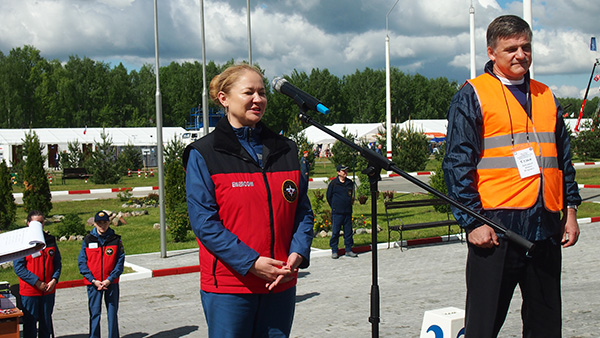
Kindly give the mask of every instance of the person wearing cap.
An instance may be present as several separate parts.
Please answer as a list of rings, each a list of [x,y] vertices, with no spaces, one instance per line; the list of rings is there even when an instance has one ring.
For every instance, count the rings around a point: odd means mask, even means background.
[[[353,182],[347,176],[347,171],[348,167],[340,164],[336,166],[337,173],[337,177],[330,182],[327,189],[326,196],[328,202],[331,208],[332,218],[332,235],[330,241],[330,246],[332,250],[332,258],[335,259],[339,258],[338,252],[339,234],[343,226],[344,235],[345,255],[349,257],[357,257],[357,254],[352,251],[353,244],[352,213],[352,207],[354,195]]]
[[[119,278],[124,269],[125,255],[121,239],[110,226],[110,216],[104,211],[99,211],[94,218],[94,229],[84,238],[78,260],[80,273],[84,276],[84,282],[87,286],[88,300],[90,319],[89,336],[95,338],[100,336],[100,324],[103,296],[107,309],[109,338],[119,338],[118,316],[117,316],[119,300]]]
[[[47,338],[53,335],[52,318],[52,314],[55,302],[55,288],[61,273],[61,256],[54,236],[44,232],[44,240],[46,244],[45,248],[38,252],[23,258],[18,259],[13,262],[15,272],[19,279],[19,292],[23,309],[23,337],[32,337]],[[38,222],[44,225],[44,215],[40,211],[32,210],[27,217],[27,225],[30,226],[31,222]]]
[[[310,162],[308,158],[309,152],[305,150],[304,152],[303,150],[303,156],[300,163],[302,177],[306,178],[308,183],[308,181],[310,168]]]

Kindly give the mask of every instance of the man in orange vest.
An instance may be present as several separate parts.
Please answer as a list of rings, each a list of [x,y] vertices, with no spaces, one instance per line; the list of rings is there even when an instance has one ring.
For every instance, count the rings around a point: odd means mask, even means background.
[[[505,319],[515,287],[519,285],[522,295],[523,337],[561,337],[561,246],[568,247],[576,243],[579,236],[576,211],[581,201],[571,160],[569,134],[564,124],[561,107],[548,87],[530,78],[528,71],[532,61],[531,43],[532,32],[528,24],[518,16],[507,15],[496,18],[487,28],[487,52],[490,60],[485,67],[485,73],[474,79],[468,80],[452,100],[448,115],[447,149],[443,164],[444,175],[450,197],[497,222],[534,243],[536,248],[532,258],[528,257],[522,248],[508,241],[491,227],[478,221],[460,210],[453,210],[456,219],[467,232],[468,252],[466,271],[467,292],[465,322],[465,337],[497,337]]]

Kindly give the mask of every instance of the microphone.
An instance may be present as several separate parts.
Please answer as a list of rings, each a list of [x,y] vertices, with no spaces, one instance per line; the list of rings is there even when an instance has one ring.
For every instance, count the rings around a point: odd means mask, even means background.
[[[273,88],[278,92],[287,96],[295,100],[297,104],[308,109],[320,112],[324,114],[328,114],[330,110],[326,107],[317,99],[307,93],[303,91],[291,84],[285,79],[281,77],[277,77],[273,79],[272,84]]]

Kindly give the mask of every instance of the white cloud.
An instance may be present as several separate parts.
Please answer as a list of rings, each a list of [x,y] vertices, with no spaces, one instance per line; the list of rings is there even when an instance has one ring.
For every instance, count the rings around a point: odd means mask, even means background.
[[[381,69],[385,68],[385,18],[394,2],[387,0],[355,0],[349,5],[343,0],[265,0],[252,5],[252,44],[253,60],[266,70],[269,77],[290,73],[294,69],[309,72],[314,68],[327,69],[340,77],[366,67]],[[146,0],[1,0],[0,5],[0,51],[7,55],[11,49],[29,44],[39,49],[44,57],[66,61],[69,55],[85,56],[114,65],[121,61],[131,69],[146,63],[154,64],[154,29],[153,2]],[[391,64],[406,72],[418,72],[431,77],[444,76],[462,83],[469,74],[469,0],[401,0],[389,15]],[[535,77],[555,87],[558,95],[574,95],[576,88],[580,93],[585,87],[594,59],[600,55],[589,51],[589,37],[598,33],[597,19],[600,15],[600,7],[590,0],[556,0],[549,2],[533,0]],[[238,61],[248,59],[248,41],[246,23],[246,3],[238,0],[214,0],[205,2],[206,54],[208,60],[223,63],[231,59]],[[176,61],[201,60],[200,11],[197,0],[159,1],[159,30],[161,65]],[[502,14],[522,14],[522,2],[507,0],[473,0],[475,8],[477,58],[477,73],[480,74],[487,57],[485,50],[485,31],[491,19]]]

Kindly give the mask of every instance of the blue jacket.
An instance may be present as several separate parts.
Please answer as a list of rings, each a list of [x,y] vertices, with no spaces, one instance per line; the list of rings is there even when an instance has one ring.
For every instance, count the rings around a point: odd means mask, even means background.
[[[352,214],[352,205],[354,194],[353,183],[351,179],[347,178],[345,180],[343,183],[339,180],[339,176],[332,180],[329,184],[327,189],[326,196],[328,202],[332,210],[332,214]]]
[[[560,214],[552,212],[546,210],[540,196],[532,208],[524,210],[511,210],[507,209],[493,210],[483,210],[477,187],[476,167],[481,157],[482,145],[482,132],[483,124],[481,108],[476,92],[470,84],[466,83],[453,98],[447,116],[448,122],[446,152],[442,165],[444,176],[448,190],[448,196],[460,202],[474,211],[484,215],[531,241],[537,241],[560,235],[561,231]],[[559,167],[563,172],[563,185],[565,200],[564,205],[579,205],[581,201],[577,184],[575,180],[575,170],[571,162],[569,134],[564,124],[562,108],[556,100],[557,112],[556,141],[559,163]],[[479,221],[457,209],[453,208],[453,214],[462,227],[471,229],[482,225]],[[492,69],[493,65],[491,61],[486,64],[485,71],[493,75]],[[525,82],[529,85],[529,72],[525,77]]]

